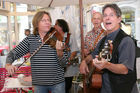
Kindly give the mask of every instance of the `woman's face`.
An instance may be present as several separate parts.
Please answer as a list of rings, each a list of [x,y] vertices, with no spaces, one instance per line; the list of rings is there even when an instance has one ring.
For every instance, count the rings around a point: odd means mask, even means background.
[[[44,14],[38,25],[38,31],[41,32],[46,33],[50,30],[51,26],[51,22],[50,17],[46,14]]]

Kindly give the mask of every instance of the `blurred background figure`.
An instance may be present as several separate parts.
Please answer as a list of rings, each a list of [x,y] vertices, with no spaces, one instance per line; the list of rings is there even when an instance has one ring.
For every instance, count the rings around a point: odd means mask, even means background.
[[[31,33],[30,29],[25,29],[25,36],[29,36]]]
[[[29,36],[31,33],[30,29],[25,29],[25,33],[24,31],[25,35],[25,36]],[[25,60],[30,57],[30,53],[28,53],[24,56],[24,60]],[[27,59],[26,65],[29,66],[30,65],[30,61],[28,60]]]
[[[75,65],[78,63],[75,59],[77,55],[78,50],[79,50],[78,46],[76,42],[76,39],[72,36],[73,35],[69,33],[69,27],[67,22],[63,19],[57,19],[54,27],[60,34],[61,35],[68,38],[68,34],[70,35],[69,42],[67,45],[70,49],[69,50],[71,51],[68,51],[68,55],[69,57],[68,62],[65,62],[66,64],[65,68],[64,66],[65,72],[64,76],[65,78],[65,89],[66,93],[70,93],[70,90],[72,86],[73,75],[74,76],[78,73],[79,69],[78,71],[78,65]],[[67,32],[67,34],[64,33]]]

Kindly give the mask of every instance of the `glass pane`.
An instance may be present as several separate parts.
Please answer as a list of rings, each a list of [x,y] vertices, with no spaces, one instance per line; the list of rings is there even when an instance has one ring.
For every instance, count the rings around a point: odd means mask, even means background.
[[[9,46],[8,34],[8,30],[7,27],[8,29],[7,22],[7,16],[4,16],[0,15],[0,55],[6,55],[7,52],[8,54]]]
[[[15,35],[15,25],[14,18],[16,17],[12,16],[11,17],[11,35],[12,47],[13,49],[16,45],[16,41],[14,40],[16,40]]]
[[[22,4],[16,3],[16,12],[27,12],[27,4]]]
[[[31,24],[32,16],[17,16],[18,28],[19,33],[18,31],[19,37],[19,43],[21,41],[26,37],[24,32],[26,28],[27,29],[33,30],[30,28],[32,27]],[[24,19],[24,23],[23,21]],[[31,33],[32,33],[32,32],[31,31]]]
[[[122,10],[122,19],[124,22],[124,29],[123,30],[130,35],[135,38],[136,33],[135,30],[135,9],[131,7],[123,7]]]

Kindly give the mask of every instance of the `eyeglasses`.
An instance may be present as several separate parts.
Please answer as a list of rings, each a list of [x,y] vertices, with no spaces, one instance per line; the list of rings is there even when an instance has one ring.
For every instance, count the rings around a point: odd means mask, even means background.
[[[114,14],[108,14],[110,15],[104,14],[103,17],[108,17],[106,16],[113,17],[117,15]]]
[[[43,20],[39,20],[44,23],[45,23],[49,21],[50,23],[50,20],[49,19],[45,20],[47,19],[41,19]]]

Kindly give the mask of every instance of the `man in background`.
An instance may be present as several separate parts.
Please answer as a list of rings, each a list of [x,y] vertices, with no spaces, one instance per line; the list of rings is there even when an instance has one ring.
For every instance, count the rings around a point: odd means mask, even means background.
[[[29,36],[31,33],[30,29],[25,29],[25,36]]]
[[[90,32],[88,32],[85,38],[85,47],[84,52],[86,57],[91,51],[93,51],[96,46],[98,42],[99,41],[103,38],[101,37],[104,37],[105,33],[105,31],[102,27],[101,24],[103,20],[102,18],[102,14],[100,12],[97,12],[93,13],[93,15],[92,20],[91,20],[94,27],[93,28]]]

